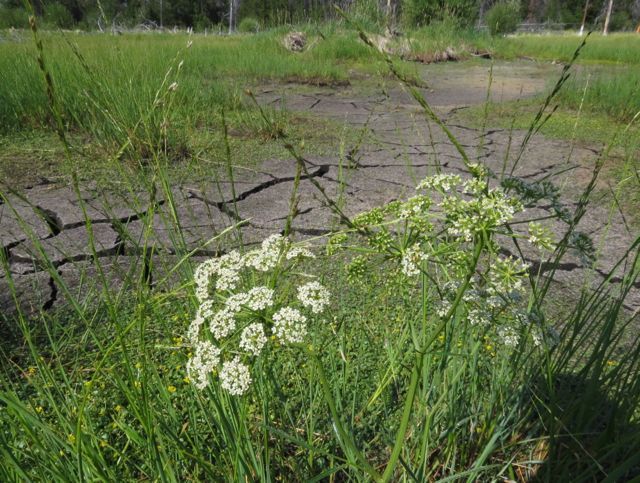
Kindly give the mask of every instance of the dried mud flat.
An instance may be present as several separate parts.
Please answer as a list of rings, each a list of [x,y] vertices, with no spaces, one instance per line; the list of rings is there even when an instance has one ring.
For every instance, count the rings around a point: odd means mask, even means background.
[[[249,246],[282,229],[288,213],[295,169],[294,159],[265,159],[258,171],[236,169],[234,190],[228,181],[215,185],[190,184],[172,187],[171,202],[162,196],[151,201],[147,193],[132,193],[125,196],[89,190],[78,193],[68,187],[41,184],[23,192],[24,198],[10,197],[11,205],[0,204],[0,246],[9,261],[10,278],[0,270],[0,314],[13,315],[16,300],[27,313],[64,307],[70,295],[80,301],[93,296],[104,283],[115,289],[144,282],[162,289],[179,282],[179,271],[170,270],[188,252],[198,259],[221,253],[243,243]],[[329,197],[340,199],[348,216],[390,201],[413,195],[415,183],[440,166],[444,171],[466,175],[460,155],[439,127],[428,121],[409,95],[391,81],[385,89],[361,88],[356,81],[351,86],[337,89],[288,86],[263,86],[255,91],[260,102],[347,123],[367,134],[358,150],[346,149],[346,154],[324,157],[308,157],[309,175],[300,182],[298,213],[291,226],[295,237],[311,237],[325,234],[340,225],[309,178],[321,185]],[[577,228],[592,238],[600,254],[593,266],[570,252],[555,274],[556,286],[573,294],[586,283],[597,284],[614,271],[612,280],[619,283],[620,275],[613,270],[618,259],[632,243],[634,231],[607,197],[604,189],[598,189],[596,198]],[[572,212],[589,180],[602,146],[573,145],[569,142],[536,136],[530,141],[513,173],[526,182],[548,179],[561,188],[561,204]],[[424,75],[431,88],[423,90],[425,97],[445,120],[459,108],[484,102],[487,96],[488,64],[425,67]],[[449,126],[471,158],[482,162],[497,173],[517,155],[525,133],[488,128],[484,131],[450,122]],[[499,64],[494,67],[491,97],[497,100],[509,100],[540,93],[557,68],[549,65],[531,64]],[[550,200],[544,200],[526,212],[528,216],[549,216],[554,211]],[[636,313],[640,307],[640,282],[636,284],[626,302],[626,309]],[[559,238],[568,227],[554,220],[554,230]],[[535,268],[539,267],[537,255],[526,253]],[[504,245],[505,252],[516,254],[516,248],[508,242]],[[176,216],[182,229],[178,230],[168,221]],[[225,230],[240,223],[240,230]],[[101,271],[96,268],[94,259],[100,261]],[[92,220],[88,231],[86,219]]]

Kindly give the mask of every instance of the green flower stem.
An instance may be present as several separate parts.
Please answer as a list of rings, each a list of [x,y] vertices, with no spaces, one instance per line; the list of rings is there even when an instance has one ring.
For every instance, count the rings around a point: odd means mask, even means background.
[[[388,482],[392,477],[400,456],[404,442],[413,407],[415,396],[422,371],[422,366],[424,358],[424,354],[429,347],[446,327],[446,325],[453,315],[461,301],[464,294],[469,285],[474,273],[485,245],[484,241],[484,237],[480,237],[476,244],[474,251],[474,256],[467,275],[463,284],[458,290],[456,297],[449,311],[437,327],[435,331],[422,349],[416,347],[416,357],[411,376],[410,383],[403,409],[402,417],[390,458],[381,479],[382,482]]]
[[[352,439],[350,434],[345,430],[336,407],[332,391],[330,387],[322,364],[313,348],[308,348],[307,351],[316,366],[318,372],[318,376],[322,387],[325,400],[329,407],[332,419],[339,436],[339,441],[344,450],[347,455],[351,454],[354,455],[361,468],[375,481],[381,481],[381,476],[366,459],[356,446]]]
[[[410,383],[407,395],[403,409],[402,418],[397,433],[392,453],[381,479],[382,482],[386,482],[391,479],[401,453],[407,429],[411,416],[414,400],[422,370],[422,365],[424,356],[416,352],[416,360],[412,370]]]

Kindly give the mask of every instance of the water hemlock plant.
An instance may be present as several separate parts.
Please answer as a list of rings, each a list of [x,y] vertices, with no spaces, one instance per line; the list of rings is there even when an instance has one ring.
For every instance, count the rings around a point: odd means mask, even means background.
[[[386,259],[387,276],[399,292],[413,300],[415,306],[412,315],[396,322],[396,330],[412,336],[391,348],[399,354],[404,353],[411,376],[407,384],[401,416],[391,454],[378,471],[359,448],[336,409],[343,403],[336,400],[319,357],[322,353],[315,330],[331,321],[331,293],[312,276],[296,269],[299,258],[316,257],[309,247],[294,244],[280,234],[268,237],[259,249],[242,254],[236,251],[203,262],[195,271],[195,296],[200,304],[186,335],[192,355],[187,365],[188,378],[202,391],[216,378],[222,390],[236,397],[250,393],[252,380],[261,377],[250,373],[270,366],[269,361],[256,365],[256,358],[270,359],[272,353],[288,346],[299,349],[314,361],[339,444],[352,459],[348,463],[375,480],[386,481],[393,479],[414,418],[414,400],[420,386],[437,374],[449,371],[450,362],[477,373],[467,382],[478,392],[489,386],[507,395],[513,381],[510,376],[495,382],[493,372],[485,370],[496,364],[518,370],[522,365],[539,364],[550,345],[555,343],[552,329],[530,313],[529,266],[511,257],[502,255],[495,237],[508,234],[507,225],[523,208],[519,200],[509,196],[499,187],[490,187],[488,173],[481,165],[471,165],[471,175],[464,182],[460,175],[439,174],[425,178],[417,187],[418,194],[403,202],[394,202],[353,217],[353,230],[332,235],[323,258],[345,250],[360,254],[345,268],[352,283],[367,277],[371,267]],[[532,224],[528,241],[539,250],[553,249],[548,233],[538,224]],[[473,358],[456,352],[475,347]],[[397,303],[409,307],[412,301],[402,298]],[[412,463],[411,455],[404,455],[404,465]],[[507,410],[496,401],[493,410]],[[433,388],[421,387],[420,393]]]

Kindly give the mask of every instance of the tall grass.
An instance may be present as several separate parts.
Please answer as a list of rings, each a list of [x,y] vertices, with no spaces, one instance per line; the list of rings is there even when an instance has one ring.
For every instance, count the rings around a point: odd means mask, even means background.
[[[640,73],[637,66],[640,62],[640,40],[636,34],[619,34],[608,36],[593,34],[582,51],[578,62],[584,65],[576,72],[575,76],[560,93],[560,97],[570,108],[578,108],[582,103],[587,110],[607,115],[614,119],[629,122],[640,108],[640,93],[637,80]],[[494,47],[496,54],[509,58],[516,57],[530,57],[541,60],[568,62],[581,39],[572,34],[566,35],[519,36],[495,42]],[[584,89],[588,81],[588,89]]]
[[[569,33],[562,35],[520,35],[498,40],[495,45],[495,50],[498,55],[509,58],[528,57],[544,60],[569,61],[572,57],[575,50],[582,39],[574,33]],[[640,40],[636,34],[615,34],[604,36],[597,34],[592,34],[586,47],[580,57],[579,63],[607,63],[636,64],[640,63]]]
[[[104,123],[103,117],[112,112],[132,124],[138,118],[142,109],[149,105],[176,52],[183,50],[190,40],[193,46],[180,57],[184,63],[174,108],[176,119],[183,123],[205,122],[217,108],[235,109],[239,107],[242,90],[257,81],[286,80],[315,83],[329,83],[348,80],[348,66],[345,61],[367,63],[371,56],[354,34],[339,35],[324,41],[317,36],[310,39],[311,47],[305,52],[296,55],[289,52],[280,44],[286,30],[282,29],[254,35],[233,37],[139,34],[132,34],[115,37],[92,34],[43,34],[43,41],[51,72],[55,79],[67,122],[74,128],[98,129],[90,123]],[[35,62],[35,50],[27,41],[0,43],[1,60],[0,121],[3,131],[47,124],[43,84]]]
[[[640,88],[637,81],[640,77],[640,69],[636,64],[624,67],[613,66],[608,68],[598,67],[587,69],[577,74],[567,85],[567,89],[561,93],[560,97],[570,108],[578,108],[582,102],[589,111],[606,115],[613,119],[620,121],[630,121],[640,108]]]

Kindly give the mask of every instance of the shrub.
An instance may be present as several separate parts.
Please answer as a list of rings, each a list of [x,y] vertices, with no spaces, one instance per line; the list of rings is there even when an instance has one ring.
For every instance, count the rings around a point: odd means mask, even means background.
[[[252,17],[246,17],[241,20],[238,26],[238,30],[242,33],[257,33],[260,29],[260,24],[258,20]]]
[[[451,21],[460,25],[472,25],[477,17],[477,3],[471,0],[450,0],[444,1],[422,0],[408,0],[404,5],[403,14],[403,20],[408,27],[422,27],[436,22]]]
[[[59,3],[53,3],[46,6],[44,10],[44,18],[47,23],[58,28],[70,28],[74,26],[75,22],[73,16],[65,6]]]
[[[486,18],[487,24],[491,35],[500,35],[514,32],[516,30],[521,18],[520,9],[518,3],[515,1],[499,2],[491,8],[487,13]]]
[[[28,16],[25,10],[18,8],[10,8],[0,7],[0,29],[7,28],[28,28]]]

